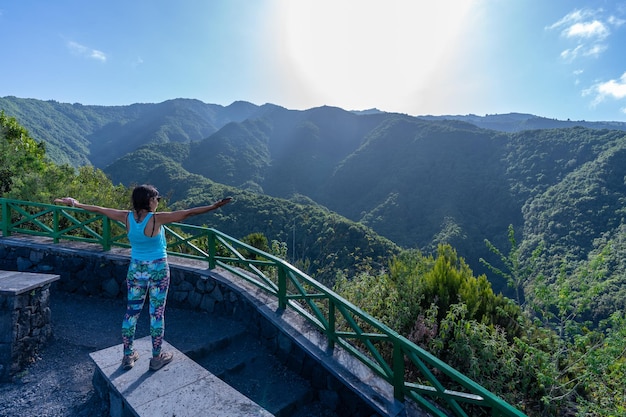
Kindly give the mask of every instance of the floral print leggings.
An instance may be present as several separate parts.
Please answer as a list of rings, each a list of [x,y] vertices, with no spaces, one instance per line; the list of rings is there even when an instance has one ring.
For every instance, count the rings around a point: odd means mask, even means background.
[[[127,308],[122,325],[122,332],[124,355],[132,355],[137,321],[145,303],[146,294],[149,298],[150,332],[152,339],[152,353],[155,357],[160,354],[162,345],[165,325],[165,319],[164,315],[168,290],[170,282],[170,273],[168,261],[164,258],[153,261],[145,261],[131,260],[127,275]]]

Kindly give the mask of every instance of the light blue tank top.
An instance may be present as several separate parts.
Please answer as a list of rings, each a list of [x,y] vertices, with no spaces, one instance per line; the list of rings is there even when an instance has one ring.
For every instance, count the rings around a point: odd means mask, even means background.
[[[144,230],[148,224],[151,231],[152,225],[151,220],[153,213],[148,213],[144,219],[139,223],[136,221],[132,211],[128,213],[128,222],[129,226],[128,237],[131,244],[131,258],[140,261],[152,261],[167,257],[166,248],[166,242],[164,228],[160,226],[158,233],[153,237],[149,237],[144,234]]]

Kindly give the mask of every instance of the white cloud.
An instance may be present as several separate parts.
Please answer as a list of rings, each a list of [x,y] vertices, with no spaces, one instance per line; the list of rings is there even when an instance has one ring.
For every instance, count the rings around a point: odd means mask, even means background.
[[[607,81],[597,83],[583,92],[583,96],[593,95],[594,97],[592,104],[594,106],[602,102],[607,98],[611,98],[619,100],[626,98],[626,72],[624,72],[620,78],[616,80],[614,79]]]
[[[584,51],[584,55],[586,56],[597,57],[607,50],[608,48],[609,47],[605,44],[594,44],[589,47],[585,50]]]
[[[569,13],[561,19],[545,29],[551,30],[556,29],[564,26],[568,26],[572,24],[578,23],[582,21],[587,18],[593,18],[594,12],[588,9],[581,10],[575,10]]]
[[[616,27],[618,27],[626,23],[626,20],[622,19],[619,18],[614,16],[610,16],[607,20],[608,23]]]
[[[561,35],[565,40],[574,41],[578,44],[573,48],[568,48],[561,52],[560,57],[569,62],[581,57],[588,57],[597,58],[609,48],[605,42],[611,34],[611,28],[621,26],[625,21],[613,15],[607,15],[603,9],[594,10],[590,9],[580,9],[569,13],[558,21],[546,28],[546,30],[560,30]]]
[[[83,45],[73,41],[68,41],[67,44],[68,49],[73,53],[79,55],[84,56],[88,58],[97,60],[102,62],[106,62],[108,56],[104,52],[94,49],[89,48]]]
[[[582,50],[583,46],[584,45],[578,45],[573,49],[567,49],[561,52],[560,56],[565,60],[571,61],[578,57]]]
[[[581,81],[580,80],[580,76],[583,75],[584,71],[585,70],[579,69],[575,70],[574,69],[573,73],[575,81],[574,80],[575,85],[579,85]]]
[[[598,85],[598,92],[603,95],[612,97],[617,99],[621,99],[626,97],[626,71],[620,78],[619,80],[610,80],[606,82],[602,83]]]
[[[597,20],[594,20],[590,22],[579,22],[575,23],[568,27],[562,32],[565,37],[572,38],[578,37],[587,38],[596,38],[603,39],[607,37],[610,33],[610,32],[606,25],[601,22]]]

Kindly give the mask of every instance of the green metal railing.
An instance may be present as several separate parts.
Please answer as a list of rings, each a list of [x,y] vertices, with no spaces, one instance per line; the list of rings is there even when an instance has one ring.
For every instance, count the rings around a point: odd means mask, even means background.
[[[332,347],[340,346],[393,386],[395,398],[400,401],[410,398],[434,416],[468,416],[467,408],[494,416],[526,416],[522,412],[402,336],[285,261],[244,243],[214,229],[176,223],[165,227],[169,255],[207,261],[210,269],[218,266],[240,277],[277,298],[280,308],[294,310],[326,335]],[[7,237],[14,233],[50,237],[57,244],[61,239],[99,244],[105,250],[115,247],[129,247],[124,225],[97,214],[74,208],[0,198],[2,235]]]

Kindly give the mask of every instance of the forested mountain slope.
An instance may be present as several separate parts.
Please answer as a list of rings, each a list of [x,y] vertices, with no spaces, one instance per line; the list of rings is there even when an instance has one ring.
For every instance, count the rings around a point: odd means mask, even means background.
[[[23,126],[28,129],[32,136],[46,143],[48,158],[57,163],[67,163],[74,166],[89,164],[101,168],[145,143],[184,142],[202,139],[231,121],[242,121],[258,110],[257,106],[243,102],[236,102],[227,107],[203,103],[197,100],[178,99],[156,104],[135,104],[127,106],[90,106],[32,99],[23,99],[9,96],[0,98],[0,108],[8,116],[14,117],[22,122]]]
[[[169,201],[173,201],[172,208],[183,208],[208,204],[222,197],[230,196],[234,198],[229,209],[188,219],[189,223],[213,227],[238,239],[258,232],[271,240],[288,243],[287,258],[305,272],[315,276],[330,286],[337,271],[355,271],[366,261],[370,267],[383,268],[388,260],[401,249],[391,241],[380,236],[364,225],[349,220],[332,212],[304,197],[297,198],[291,201],[251,192],[214,182],[200,175],[189,173],[176,161],[162,156],[158,149],[165,145],[155,145],[156,151],[149,147],[126,156],[119,164],[130,171],[128,175],[139,183],[153,183]],[[176,147],[182,147],[181,143],[172,145]]]
[[[498,247],[507,248],[507,226],[514,225],[526,257],[540,244],[545,247],[537,272],[554,279],[561,258],[568,260],[570,269],[586,264],[589,253],[602,251],[602,242],[621,240],[624,199],[624,131],[575,127],[556,129],[517,130],[526,125],[557,125],[557,121],[519,114],[449,118],[417,117],[379,112],[354,113],[328,106],[298,112],[269,104],[258,106],[241,102],[225,107],[179,99],[161,103],[114,107],[72,105],[7,97],[0,100],[0,108],[16,117],[49,147],[54,146],[59,160],[88,161],[102,167],[115,183],[154,182],[174,203],[188,201],[190,191],[218,183],[251,198],[273,198],[271,206],[304,202],[302,216],[271,209],[263,227],[269,238],[288,241],[293,253],[307,254],[311,237],[291,231],[304,221],[307,210],[327,209],[371,229],[402,247],[431,251],[438,243],[449,242],[477,273],[487,272],[478,259],[496,260],[485,245],[486,238]],[[507,290],[505,281],[490,274],[495,290]],[[623,129],[623,123],[594,121],[593,127],[613,126]],[[607,276],[625,271],[619,264],[613,263]],[[491,124],[499,129],[479,128]],[[192,186],[185,182],[204,184]]]
[[[470,124],[455,121],[429,122],[402,115],[378,114],[358,116],[340,109],[325,107],[302,112],[295,112],[279,108],[270,108],[245,122],[229,124],[202,141],[185,144],[148,145],[120,159],[105,169],[114,182],[128,183],[144,169],[166,159],[180,164],[183,169],[224,184],[266,195],[288,199],[302,195],[350,219],[371,227],[378,233],[405,247],[431,248],[434,243],[446,241],[455,245],[474,267],[481,268],[477,261],[481,255],[488,256],[483,240],[501,234],[504,240],[508,224],[521,225],[521,204],[511,192],[502,161],[508,137],[504,134],[477,128]]]
[[[581,128],[536,130],[509,134],[477,128],[470,124],[454,121],[429,122],[399,115],[379,115],[355,116],[337,109],[325,108],[316,110],[338,114],[345,122],[361,116],[369,120],[366,128],[349,130],[353,135],[333,136],[332,131],[312,117],[292,123],[293,138],[288,151],[274,143],[284,141],[285,115],[292,112],[280,109],[238,124],[230,124],[203,141],[187,144],[150,146],[119,160],[106,169],[115,181],[124,181],[147,160],[145,154],[152,154],[151,164],[166,156],[174,160],[187,170],[239,188],[287,199],[301,194],[354,221],[358,221],[402,246],[431,250],[439,242],[450,242],[477,272],[483,272],[479,258],[493,259],[484,243],[485,238],[500,246],[506,246],[506,228],[511,224],[525,237],[550,246],[546,259],[551,251],[573,249],[576,259],[584,260],[595,239],[622,222],[618,215],[621,205],[619,184],[604,210],[590,210],[581,203],[581,199],[592,205],[600,203],[600,196],[589,196],[588,184],[578,182],[572,186],[570,178],[587,173],[601,179],[622,169],[619,156],[609,159],[606,153],[625,142],[625,132]],[[570,218],[561,233],[546,233],[554,223],[544,219],[563,212]],[[565,196],[545,204],[545,193],[561,188]],[[553,262],[542,263],[548,275],[556,273]],[[583,227],[586,222],[598,223],[598,216],[603,227]],[[353,152],[341,151],[342,143],[346,147],[358,145]],[[506,290],[503,282],[494,282],[496,289]],[[335,142],[338,150],[334,155],[330,150]]]

